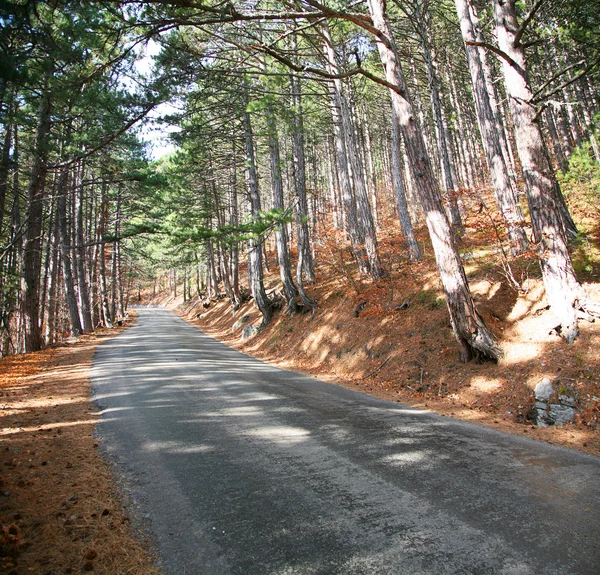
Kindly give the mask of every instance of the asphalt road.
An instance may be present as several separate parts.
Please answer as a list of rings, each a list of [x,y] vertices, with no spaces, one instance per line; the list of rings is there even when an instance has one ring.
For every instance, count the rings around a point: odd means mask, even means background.
[[[600,574],[600,459],[391,403],[270,366],[228,348],[164,309],[140,309],[138,323],[98,349],[92,373],[95,398],[103,410],[99,431],[102,445],[116,465],[139,517],[148,526],[157,543],[166,575],[419,574]]]

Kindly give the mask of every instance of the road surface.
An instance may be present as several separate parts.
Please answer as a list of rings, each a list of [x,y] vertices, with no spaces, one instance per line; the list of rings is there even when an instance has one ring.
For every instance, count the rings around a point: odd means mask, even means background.
[[[133,501],[137,516],[149,527],[158,547],[164,572],[170,575],[293,575],[466,574],[555,575],[600,573],[600,459],[380,400],[288,371],[280,370],[228,348],[165,309],[140,309],[137,324],[98,348],[92,374],[95,398],[103,411],[98,432]]]

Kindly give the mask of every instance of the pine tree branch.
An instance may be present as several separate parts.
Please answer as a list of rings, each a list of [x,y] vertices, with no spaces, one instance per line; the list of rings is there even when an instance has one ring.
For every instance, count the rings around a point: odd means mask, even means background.
[[[264,45],[253,45],[252,47],[269,55],[295,72],[312,74],[329,80],[342,79],[358,75],[362,75],[368,79],[392,90],[402,95],[405,95],[397,86],[370,72],[361,67],[357,67],[346,72],[335,74],[327,72],[321,69],[310,66],[296,64],[290,59],[282,55],[278,52]]]
[[[507,54],[492,44],[485,42],[465,41],[465,45],[469,46],[482,47],[489,50],[495,54],[502,59],[509,63],[510,66],[514,68],[522,74],[523,71],[520,65],[516,62]]]
[[[520,42],[522,37],[533,18],[538,11],[546,0],[537,0],[525,16],[518,29],[515,35],[514,42],[515,47],[519,47],[521,42]]]
[[[577,74],[574,77],[567,80],[557,87],[548,93],[542,94],[541,93],[547,86],[572,69],[586,62],[582,60],[565,68],[543,84],[536,92],[531,101],[532,104],[536,104],[542,102],[542,101],[552,97],[556,93],[561,91],[587,74],[600,63],[600,59],[596,59]]]
[[[84,153],[64,162],[53,163],[48,166],[51,169],[59,169],[71,166],[90,156],[109,145],[113,141],[142,119],[154,108],[159,104],[156,102],[146,106],[140,114],[131,119],[118,130],[109,135],[100,143]]]

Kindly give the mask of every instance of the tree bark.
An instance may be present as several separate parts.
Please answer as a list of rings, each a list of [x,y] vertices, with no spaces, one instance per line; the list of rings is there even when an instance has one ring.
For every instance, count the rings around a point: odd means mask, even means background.
[[[79,182],[74,182],[73,191],[73,195],[75,206],[75,222],[74,220],[76,245],[74,247],[75,259],[75,263],[78,273],[79,299],[83,333],[90,333],[93,329],[92,316],[90,302],[90,288],[87,279],[86,268],[87,252],[87,248],[85,247],[83,218],[84,214],[84,198],[83,185]],[[78,167],[79,176],[79,180],[83,180],[83,165]]]
[[[345,159],[352,174],[352,179],[360,244],[364,245],[367,259],[367,270],[374,280],[386,275],[381,265],[378,250],[376,233],[364,177],[364,172],[356,141],[354,128],[348,102],[344,93],[341,80],[337,79],[333,81],[333,92],[336,110],[338,115],[340,136],[345,148]],[[329,66],[334,75],[339,72],[335,53],[329,30],[324,26],[325,48]],[[340,155],[337,159],[343,159]]]
[[[5,136],[4,141],[0,155],[0,239],[2,236],[6,198],[6,195],[8,188],[10,168],[10,150],[12,139],[12,126],[10,123],[5,126]]]
[[[100,215],[98,225],[97,240],[99,243],[99,267],[100,295],[103,325],[112,330],[114,326],[110,310],[108,295],[106,272],[106,245],[102,243],[106,230],[108,219],[108,213],[109,205],[107,193],[107,184],[103,180],[101,192]]]
[[[57,190],[58,194],[57,207],[57,212],[60,242],[60,251],[62,259],[63,274],[66,300],[68,309],[72,336],[77,337],[81,336],[82,330],[72,270],[72,252],[70,244],[70,238],[69,229],[67,218],[67,198],[69,179],[69,173],[68,168],[63,168],[58,181]]]
[[[454,170],[451,164],[450,150],[444,126],[442,103],[439,86],[439,78],[435,67],[433,47],[431,43],[430,14],[422,12],[418,2],[414,4],[416,24],[421,42],[422,52],[425,62],[437,142],[442,176],[445,187],[446,197],[451,224],[456,233],[462,235],[464,230],[457,200],[457,183],[454,179]]]

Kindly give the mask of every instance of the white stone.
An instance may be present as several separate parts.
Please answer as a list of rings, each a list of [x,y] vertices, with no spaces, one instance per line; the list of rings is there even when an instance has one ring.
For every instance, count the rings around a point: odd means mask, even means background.
[[[535,386],[534,390],[534,394],[537,401],[548,402],[551,396],[554,392],[554,386],[549,378],[544,378]]]

